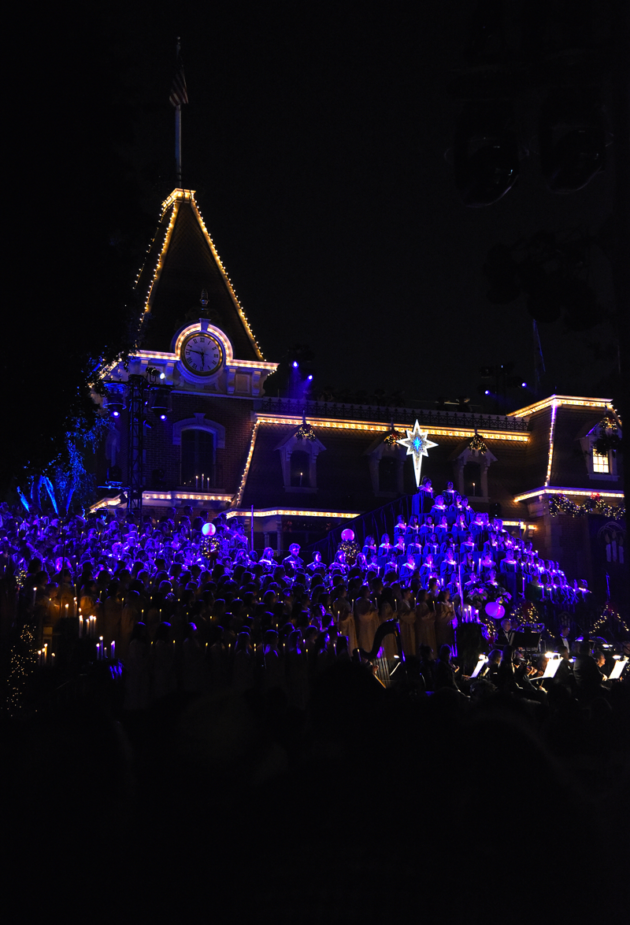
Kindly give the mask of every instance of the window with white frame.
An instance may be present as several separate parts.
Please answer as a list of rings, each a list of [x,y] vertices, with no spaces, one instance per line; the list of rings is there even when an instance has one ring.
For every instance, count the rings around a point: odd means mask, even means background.
[[[592,455],[593,473],[604,474],[608,474],[610,471],[609,456],[608,452],[600,453],[593,447]]]

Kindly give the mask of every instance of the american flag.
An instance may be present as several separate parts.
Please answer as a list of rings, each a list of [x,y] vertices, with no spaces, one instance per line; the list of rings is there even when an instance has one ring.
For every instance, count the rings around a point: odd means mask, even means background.
[[[179,44],[178,43],[177,52],[176,72],[171,87],[169,99],[171,103],[174,107],[180,107],[188,102],[188,98],[182,58]]]

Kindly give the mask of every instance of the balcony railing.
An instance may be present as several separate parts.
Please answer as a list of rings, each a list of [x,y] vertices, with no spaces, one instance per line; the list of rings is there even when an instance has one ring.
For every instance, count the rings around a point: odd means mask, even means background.
[[[421,424],[436,427],[446,427],[476,429],[482,432],[496,430],[519,432],[527,432],[529,428],[527,419],[496,415],[434,409],[413,408],[396,406],[364,405],[283,398],[265,397],[254,402],[255,411],[264,414],[301,417],[304,412],[308,418],[314,417],[392,423],[412,426],[417,418]]]

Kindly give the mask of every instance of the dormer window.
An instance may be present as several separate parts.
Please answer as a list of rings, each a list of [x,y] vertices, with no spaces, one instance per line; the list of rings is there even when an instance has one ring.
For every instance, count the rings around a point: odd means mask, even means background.
[[[617,456],[620,451],[622,432],[617,418],[611,412],[607,412],[606,416],[596,425],[579,437],[580,442],[587,466],[589,478],[593,480],[617,481],[619,477]]]
[[[291,433],[280,442],[276,448],[279,453],[285,491],[299,493],[315,493],[317,489],[317,456],[326,449],[316,435],[312,427],[303,420],[303,425]]]

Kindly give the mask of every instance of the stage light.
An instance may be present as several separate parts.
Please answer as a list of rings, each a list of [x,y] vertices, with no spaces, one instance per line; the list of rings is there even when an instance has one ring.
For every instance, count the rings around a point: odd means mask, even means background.
[[[490,390],[486,389],[484,392],[485,395],[491,395]]]
[[[112,414],[114,417],[118,417],[119,415],[119,411],[113,411]]]
[[[165,414],[161,414],[160,416],[160,420],[165,421],[167,418]]]
[[[160,372],[160,379],[163,380],[167,377],[163,371],[161,374]]]
[[[155,414],[160,415],[164,415],[168,412],[170,403],[170,389],[167,387],[159,387],[152,390],[152,408]]]
[[[522,388],[527,388],[527,384],[526,382],[522,382],[521,385]]]
[[[293,361],[293,368],[297,368],[299,364],[298,363],[297,361]]]
[[[307,377],[308,380],[312,380],[313,379],[313,375],[312,374]]]

